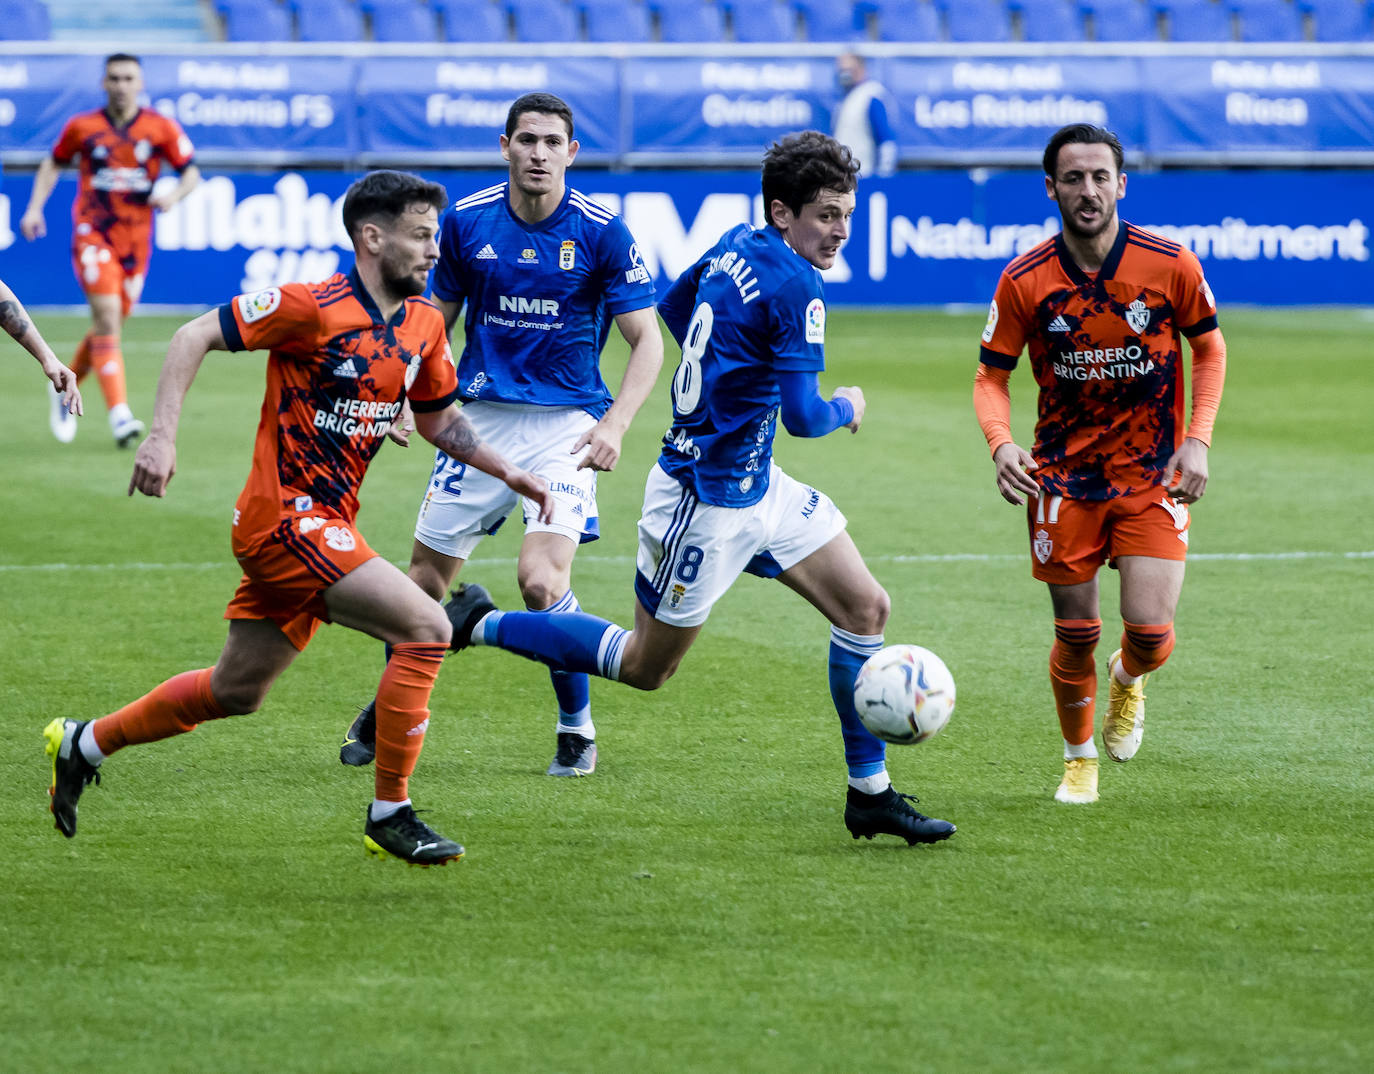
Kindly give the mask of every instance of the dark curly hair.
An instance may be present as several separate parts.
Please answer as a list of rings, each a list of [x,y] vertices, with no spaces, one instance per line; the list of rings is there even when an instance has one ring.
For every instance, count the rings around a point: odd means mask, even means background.
[[[508,138],[513,134],[521,115],[532,112],[557,116],[563,120],[566,126],[569,140],[574,138],[574,127],[573,114],[569,105],[556,95],[544,92],[533,92],[522,95],[513,102],[508,112],[505,133]]]
[[[1052,135],[1046,147],[1043,157],[1044,172],[1048,176],[1055,177],[1059,153],[1065,144],[1105,144],[1111,149],[1118,174],[1122,171],[1124,162],[1123,148],[1117,136],[1112,132],[1102,127],[1084,123],[1063,126]]]
[[[350,236],[355,235],[358,228],[366,221],[381,219],[390,225],[413,205],[420,204],[431,206],[441,213],[447,204],[447,193],[443,186],[410,173],[390,170],[377,170],[368,173],[350,185],[345,195],[342,212],[344,224]]]
[[[819,131],[809,130],[787,135],[770,146],[764,155],[762,169],[762,190],[766,220],[773,225],[772,202],[777,199],[797,214],[824,189],[846,194],[856,189],[860,164],[847,147]]]

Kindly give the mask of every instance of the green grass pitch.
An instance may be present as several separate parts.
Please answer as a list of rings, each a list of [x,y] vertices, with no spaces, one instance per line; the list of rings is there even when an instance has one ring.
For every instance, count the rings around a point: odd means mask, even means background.
[[[338,627],[323,630],[258,713],[114,757],[82,800],[79,837],[64,841],[47,815],[41,729],[53,716],[97,717],[217,654],[236,573],[227,549],[231,509],[247,470],[263,384],[262,355],[211,355],[186,403],[177,472],[165,501],[125,497],[133,453],[112,447],[95,383],[76,443],[51,440],[35,364],[9,345],[4,508],[0,515],[0,803],[4,877],[0,940],[0,1069],[17,1071],[697,1071],[754,1072],[1367,1071],[1374,1068],[1369,1012],[1374,963],[1371,598],[1374,594],[1374,386],[1367,356],[1374,320],[1358,311],[1236,311],[1223,318],[1231,359],[1206,496],[1197,509],[1174,658],[1152,679],[1145,746],[1130,765],[1104,763],[1100,803],[1072,808],[1051,801],[1062,763],[1045,664],[1052,631],[1048,595],[1030,576],[1021,513],[1000,501],[969,398],[982,316],[834,310],[823,386],[861,384],[870,402],[863,431],[806,443],[780,435],[776,455],[789,472],[831,493],[893,602],[888,640],[921,642],[943,655],[960,683],[958,711],[937,740],[889,752],[895,782],[960,831],[938,847],[851,841],[841,822],[844,764],[825,682],[826,624],[784,587],[745,577],[721,603],[678,676],[656,695],[593,683],[601,765],[588,781],[547,779],[554,710],[544,669],[495,651],[466,652],[445,666],[413,794],[436,827],[468,845],[462,864],[426,871],[366,859],[360,832],[372,776],[336,762],[341,733],[380,675],[380,646]],[[600,492],[603,539],[579,555],[574,586],[587,609],[629,621],[634,531],[643,479],[663,428],[672,359]],[[430,450],[385,447],[364,487],[361,527],[378,551],[404,564]],[[132,403],[147,419],[172,318],[136,316],[127,343]],[[486,543],[466,571],[513,604],[515,534]],[[1016,433],[1029,444],[1034,387],[1025,364],[1012,378]],[[38,323],[64,356],[84,329],[80,318],[41,315]],[[1105,572],[1103,665],[1119,629],[1114,575]],[[617,384],[624,346],[608,347],[609,381]]]

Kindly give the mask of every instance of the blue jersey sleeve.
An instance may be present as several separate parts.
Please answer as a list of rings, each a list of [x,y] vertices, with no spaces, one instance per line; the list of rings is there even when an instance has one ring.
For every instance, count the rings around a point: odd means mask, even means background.
[[[696,306],[696,298],[699,281],[711,255],[715,253],[714,247],[709,253],[679,276],[659,302],[658,312],[676,342],[681,346]]]
[[[783,425],[791,435],[801,437],[821,437],[854,421],[854,405],[847,399],[825,400],[820,396],[817,373],[801,371],[787,371],[779,374],[778,379],[781,396],[780,414]]]
[[[769,339],[774,369],[780,371],[819,371],[824,369],[824,339],[826,312],[819,273],[812,270],[798,273],[779,288],[769,300]]]
[[[439,242],[440,254],[438,263],[434,271],[431,292],[434,298],[461,305],[467,296],[466,274],[461,249],[461,237],[456,215],[450,211],[442,223]]]
[[[655,291],[652,276],[644,264],[637,245],[621,217],[614,217],[602,233],[597,253],[607,311],[611,316],[654,306]]]

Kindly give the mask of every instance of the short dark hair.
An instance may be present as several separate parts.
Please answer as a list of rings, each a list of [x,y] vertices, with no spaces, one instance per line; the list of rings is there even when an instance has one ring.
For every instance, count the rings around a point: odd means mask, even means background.
[[[845,145],[818,131],[809,130],[787,135],[770,146],[764,155],[762,169],[762,191],[767,222],[773,224],[771,205],[774,200],[780,200],[795,214],[800,214],[804,205],[814,200],[821,190],[833,190],[844,194],[855,190],[860,163]]]
[[[431,206],[441,213],[447,203],[447,193],[443,186],[410,173],[390,170],[377,170],[368,173],[350,185],[345,195],[342,210],[345,227],[351,237],[365,221],[383,218],[389,226],[412,206],[419,203]]]
[[[111,63],[124,62],[131,62],[141,67],[141,61],[138,56],[124,52],[116,52],[105,57],[103,66],[108,67]]]
[[[538,113],[559,116],[565,123],[569,140],[573,140],[574,128],[573,112],[567,103],[554,94],[542,92],[531,92],[523,95],[515,100],[509,110],[504,133],[508,139],[514,132],[520,116],[527,113]]]
[[[1053,178],[1056,174],[1058,155],[1063,146],[1067,144],[1105,144],[1111,149],[1118,174],[1122,171],[1124,163],[1124,155],[1121,143],[1114,133],[1102,127],[1084,123],[1062,126],[1050,139],[1044,152],[1043,165],[1045,174]]]

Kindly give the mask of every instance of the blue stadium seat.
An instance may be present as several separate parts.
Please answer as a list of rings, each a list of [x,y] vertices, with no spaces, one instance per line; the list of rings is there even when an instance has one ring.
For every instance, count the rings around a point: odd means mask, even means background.
[[[442,19],[444,40],[451,42],[472,43],[503,43],[509,41],[509,31],[506,11],[488,0],[433,0],[433,6]]]
[[[1029,42],[1042,43],[1067,42],[1079,42],[1085,39],[1084,21],[1080,11],[1068,0],[1014,0],[1012,7],[1019,15],[1022,39]]]
[[[862,28],[856,21],[856,14],[851,0],[792,0],[792,5],[801,16],[805,27],[805,39],[812,42],[824,41],[843,42],[856,40],[865,35]]]
[[[879,40],[887,42],[938,42],[943,39],[938,12],[929,0],[861,0],[860,4],[856,5],[856,15],[871,13],[876,23]]]
[[[381,42],[416,43],[433,42],[437,40],[437,29],[434,10],[413,0],[367,0],[363,7],[370,15],[374,40]]]
[[[1158,41],[1160,37],[1156,12],[1142,0],[1085,0],[1082,6],[1091,19],[1094,40],[1108,42]]]
[[[1215,0],[1168,0],[1157,5],[1165,14],[1168,40],[1195,42],[1229,42],[1234,40],[1231,10]]]
[[[1302,9],[1311,17],[1315,40],[1325,42],[1345,42],[1369,40],[1374,32],[1374,8],[1365,0],[1301,0]]]
[[[796,18],[793,10],[774,0],[733,0],[728,5],[735,40],[742,43],[782,43],[795,41],[797,36]]]
[[[293,0],[298,38],[306,42],[356,42],[364,39],[362,12],[351,4],[332,0]]]
[[[506,0],[515,28],[515,36],[517,41],[541,43],[577,41],[581,39],[575,13],[569,5],[561,0]]]
[[[1302,14],[1291,0],[1229,0],[1228,5],[1238,17],[1241,41],[1252,42],[1265,41],[1292,42],[1305,40]]]
[[[709,43],[723,40],[724,32],[721,8],[714,4],[702,3],[698,0],[659,0],[654,5],[658,21],[659,33],[662,41],[672,43]]]
[[[941,0],[949,39],[953,42],[1007,42],[1011,40],[1010,24],[1006,7],[998,0]]]
[[[290,15],[285,7],[273,0],[216,0],[216,9],[223,16],[226,40],[241,42],[262,42],[291,41],[293,37]]]
[[[48,40],[51,35],[51,18],[46,5],[36,0],[0,0],[0,40],[25,41]]]
[[[588,41],[603,43],[616,42],[637,43],[649,42],[652,38],[648,9],[643,4],[634,0],[580,0],[579,6],[584,17]]]

